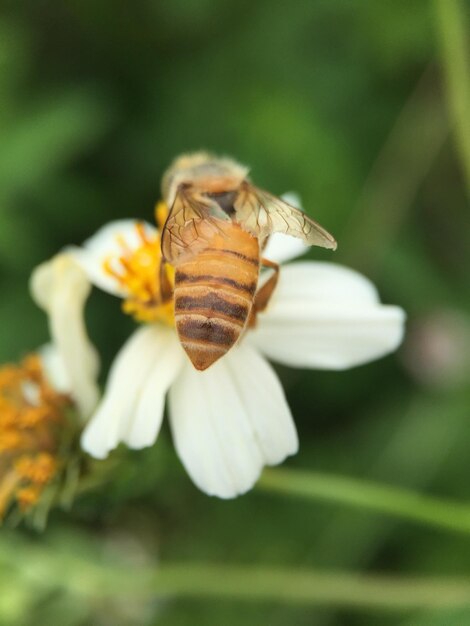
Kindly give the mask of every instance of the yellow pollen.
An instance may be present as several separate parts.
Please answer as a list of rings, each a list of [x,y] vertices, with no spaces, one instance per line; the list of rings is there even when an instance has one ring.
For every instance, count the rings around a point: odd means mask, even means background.
[[[20,421],[22,428],[30,428],[36,426],[42,422],[53,417],[51,413],[50,407],[44,406],[40,406],[38,407],[29,407],[25,408],[21,416]]]
[[[54,478],[62,465],[58,459],[61,442],[61,432],[66,423],[65,409],[71,403],[68,397],[58,393],[51,387],[44,374],[40,358],[36,355],[31,355],[18,365],[8,365],[0,368],[0,518],[5,514],[13,502],[17,502],[23,511],[37,503],[45,486]]]
[[[20,488],[16,493],[16,499],[19,504],[20,508],[25,511],[35,505],[39,500],[42,493],[42,489],[38,486],[34,485],[35,486],[31,486]]]
[[[104,263],[104,270],[117,281],[127,295],[123,303],[123,311],[132,316],[139,322],[161,322],[174,326],[174,310],[172,292],[174,281],[174,269],[168,265],[162,266],[162,259],[159,233],[148,233],[144,224],[138,223],[135,228],[139,245],[132,250],[122,236],[117,241],[121,250],[118,256],[108,257]],[[156,219],[163,219],[164,209],[157,206],[156,212],[161,216]]]
[[[23,434],[17,430],[12,429],[6,430],[2,430],[0,442],[0,454],[6,452],[14,451],[22,447],[25,439]]]
[[[33,457],[25,455],[21,457],[16,461],[15,466],[16,471],[21,478],[39,485],[43,485],[50,481],[56,472],[58,464],[54,457],[48,453],[43,452]]]
[[[155,219],[161,232],[169,215],[169,210],[167,204],[163,201],[159,201],[155,207]]]

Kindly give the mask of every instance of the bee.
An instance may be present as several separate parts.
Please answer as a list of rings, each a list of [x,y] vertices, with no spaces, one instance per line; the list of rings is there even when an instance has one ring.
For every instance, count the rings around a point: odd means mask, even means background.
[[[252,319],[266,307],[277,283],[280,267],[261,256],[270,234],[280,232],[299,238],[308,244],[336,250],[336,241],[327,231],[301,211],[275,196],[254,186],[248,178],[248,169],[230,158],[219,158],[206,153],[195,153],[178,157],[164,175],[162,182],[163,197],[170,208],[168,217],[163,228],[161,245],[163,262],[173,265],[175,269],[174,300],[176,329],[182,346],[197,370],[205,370],[231,349]],[[268,280],[258,289],[260,271],[263,266],[274,271]]]

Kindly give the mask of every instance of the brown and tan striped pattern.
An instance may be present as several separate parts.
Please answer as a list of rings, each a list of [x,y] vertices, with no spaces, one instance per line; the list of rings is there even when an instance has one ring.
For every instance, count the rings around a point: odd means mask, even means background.
[[[208,247],[188,260],[178,263],[176,267],[174,296],[175,300],[175,318],[177,331],[182,345],[196,369],[203,371],[229,350],[237,341],[248,320],[257,288],[260,261],[258,240],[243,230],[238,224],[230,222],[222,222],[221,233],[213,238]]]

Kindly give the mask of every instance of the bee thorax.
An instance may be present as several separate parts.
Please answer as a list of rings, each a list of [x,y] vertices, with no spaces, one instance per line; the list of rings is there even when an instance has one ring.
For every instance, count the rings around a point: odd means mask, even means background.
[[[236,189],[239,185],[248,175],[248,169],[230,158],[219,158],[207,153],[200,152],[179,157],[170,167],[165,174],[162,181],[162,193],[169,206],[172,206],[175,197],[176,191],[180,185],[195,185],[199,190],[211,193],[220,193]]]

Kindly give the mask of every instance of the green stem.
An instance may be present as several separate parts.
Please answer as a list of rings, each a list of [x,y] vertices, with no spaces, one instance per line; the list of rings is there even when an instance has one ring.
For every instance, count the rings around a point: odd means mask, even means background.
[[[470,505],[424,495],[410,490],[375,483],[363,480],[320,473],[281,469],[272,469],[265,471],[258,485],[261,489],[282,494],[329,502],[364,509],[447,530],[470,534]]]
[[[81,553],[60,551],[60,545],[39,546],[13,540],[0,545],[0,564],[8,567],[11,577],[16,572],[30,589],[64,589],[92,601],[99,599],[126,596],[145,598],[159,597],[192,598],[210,598],[318,606],[330,606],[354,609],[388,611],[404,611],[470,607],[470,580],[463,579],[455,580],[412,578],[364,575],[342,572],[329,572],[292,568],[241,566],[189,563],[164,563],[156,567],[137,568],[119,563],[92,559]]]
[[[439,36],[449,109],[454,122],[457,144],[461,159],[468,194],[470,197],[470,57],[468,43],[466,36],[468,29],[466,28],[467,16],[460,0],[435,0],[438,34]]]
[[[221,597],[236,599],[318,605],[330,605],[341,608],[379,609],[396,611],[463,606],[470,606],[470,582],[415,579],[398,579],[376,576],[365,576],[347,573],[328,573],[308,570],[253,567],[232,567],[201,565],[166,565],[155,576],[155,588],[164,594],[191,597]]]

